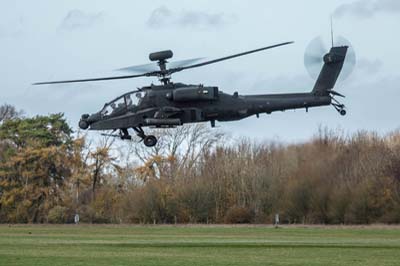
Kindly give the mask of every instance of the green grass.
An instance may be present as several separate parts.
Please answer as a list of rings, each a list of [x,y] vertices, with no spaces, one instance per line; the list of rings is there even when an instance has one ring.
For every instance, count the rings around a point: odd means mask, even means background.
[[[139,265],[183,265],[187,266],[204,265],[360,265],[400,265],[400,228],[391,227],[351,228],[333,228],[313,227],[305,228],[291,227],[275,229],[270,227],[254,226],[231,227],[227,226],[190,226],[186,227],[162,226],[96,226],[83,225],[77,226],[10,226],[2,225],[0,229],[0,265]]]

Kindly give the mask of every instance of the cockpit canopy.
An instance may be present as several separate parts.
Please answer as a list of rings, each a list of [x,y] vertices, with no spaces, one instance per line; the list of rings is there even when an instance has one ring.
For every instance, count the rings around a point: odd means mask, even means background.
[[[135,111],[136,107],[140,105],[142,100],[145,96],[147,92],[141,91],[134,91],[125,94],[119,97],[108,103],[106,103],[102,110],[100,112],[103,117],[120,115],[125,113],[129,111]]]

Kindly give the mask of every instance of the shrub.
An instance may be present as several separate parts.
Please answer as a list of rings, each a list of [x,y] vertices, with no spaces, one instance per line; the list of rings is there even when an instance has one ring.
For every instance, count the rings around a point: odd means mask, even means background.
[[[231,207],[227,212],[225,216],[225,223],[238,224],[240,224],[251,223],[254,217],[254,215],[252,211],[246,208],[240,207]]]
[[[48,222],[51,223],[57,224],[66,223],[67,219],[67,208],[62,206],[56,206],[50,210],[48,214]]]

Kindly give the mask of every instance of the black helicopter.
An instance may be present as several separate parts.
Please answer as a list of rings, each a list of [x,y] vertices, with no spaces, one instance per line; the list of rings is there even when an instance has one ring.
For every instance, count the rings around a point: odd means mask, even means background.
[[[224,93],[214,86],[192,85],[171,82],[171,74],[185,70],[200,67],[258,52],[290,44],[294,42],[286,42],[209,61],[195,63],[198,59],[170,63],[173,67],[167,68],[168,60],[173,57],[173,52],[169,50],[149,54],[150,61],[157,62],[157,69],[154,69],[155,64],[137,66],[120,69],[126,71],[142,71],[140,74],[99,78],[45,82],[35,83],[35,85],[69,83],[125,79],[156,76],[161,81],[160,85],[151,85],[124,94],[106,104],[100,111],[91,115],[83,114],[78,124],[81,129],[100,130],[119,130],[119,135],[110,135],[119,137],[124,140],[132,139],[127,129],[132,128],[148,148],[156,145],[158,139],[154,136],[145,134],[143,127],[169,128],[191,123],[210,121],[213,128],[216,121],[229,121],[240,120],[254,115],[258,116],[262,113],[270,114],[275,111],[304,108],[307,110],[312,107],[331,105],[342,115],[346,115],[345,106],[336,100],[334,96],[345,97],[333,89],[345,62],[350,45],[332,47],[328,53],[322,47],[320,39],[315,39],[309,46],[304,59],[308,70],[313,76],[316,68],[320,72],[315,85],[312,91],[303,93],[252,95],[240,95],[237,91],[232,95]],[[354,66],[354,55],[349,60],[350,69]]]

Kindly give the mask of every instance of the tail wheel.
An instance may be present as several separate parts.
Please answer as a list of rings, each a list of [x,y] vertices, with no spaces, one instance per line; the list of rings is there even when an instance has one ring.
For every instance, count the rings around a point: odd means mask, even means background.
[[[145,146],[150,147],[154,147],[157,143],[157,138],[155,137],[156,136],[151,135],[147,136],[143,139]]]

